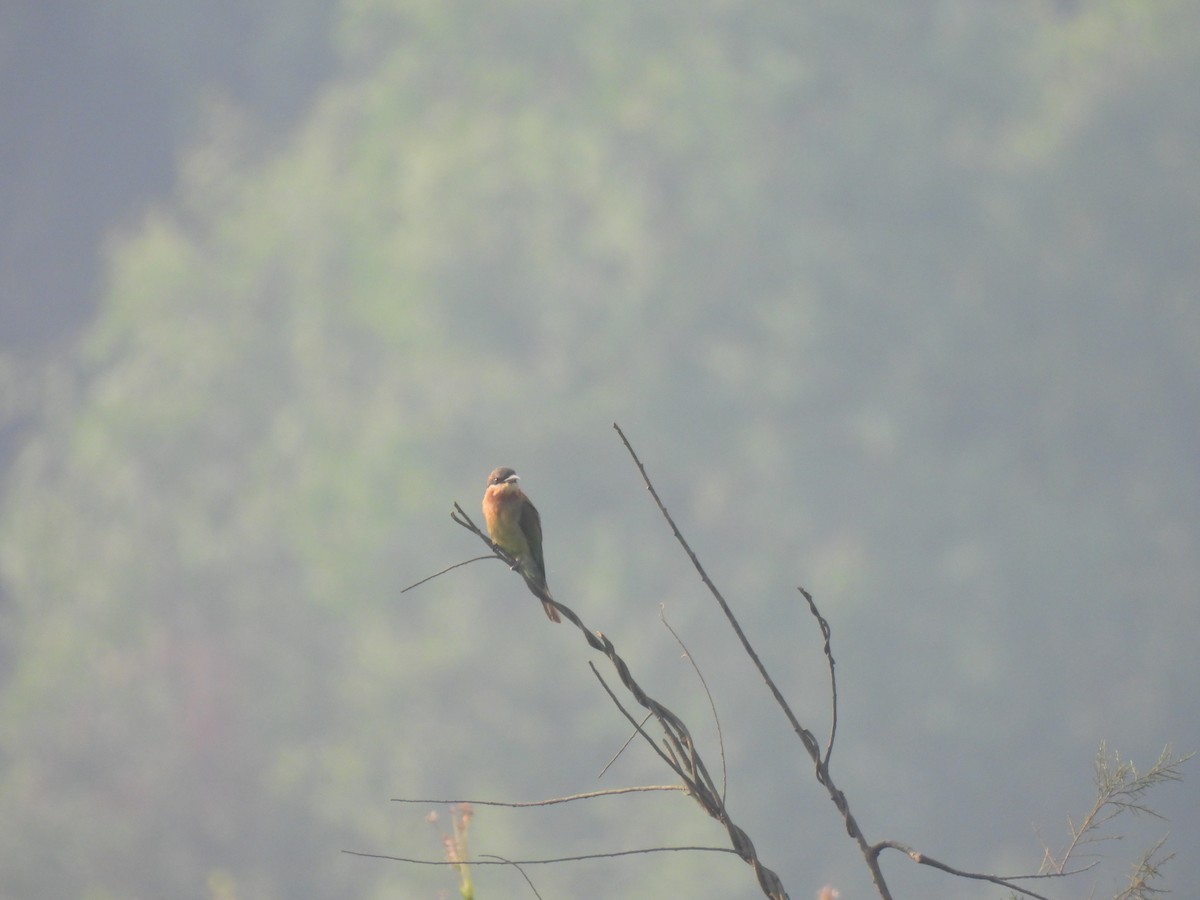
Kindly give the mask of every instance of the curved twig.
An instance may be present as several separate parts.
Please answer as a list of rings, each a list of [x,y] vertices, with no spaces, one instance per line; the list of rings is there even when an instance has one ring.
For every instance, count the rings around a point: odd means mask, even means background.
[[[660,603],[659,612],[660,620],[678,644],[691,665],[707,697],[712,713],[717,736],[722,772],[721,789],[720,794],[722,802],[726,800],[727,784],[727,769],[725,747],[722,730],[715,702],[704,676],[689,649],[665,617],[665,604]]]
[[[541,895],[537,890],[533,882],[523,868],[521,863],[493,854],[482,854],[483,859],[494,859],[511,865],[519,872],[533,892],[534,895],[541,900]]]

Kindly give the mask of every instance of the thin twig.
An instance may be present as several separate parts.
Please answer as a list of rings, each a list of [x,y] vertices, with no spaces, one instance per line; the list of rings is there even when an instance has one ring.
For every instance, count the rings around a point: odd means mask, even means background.
[[[690,663],[701,684],[710,705],[717,735],[722,774],[722,779],[720,795],[722,802],[726,800],[727,782],[727,769],[725,747],[719,717],[713,696],[701,671],[690,651],[665,617],[665,604],[659,604],[660,619],[682,649],[684,656]]]
[[[454,564],[446,568],[402,589],[399,593],[404,593],[417,587],[431,580],[457,568],[475,562],[490,559],[500,559],[494,554],[480,556]]]
[[[929,866],[965,879],[985,881],[996,884],[1037,900],[1049,900],[1045,896],[1024,888],[1007,878],[981,873],[969,872],[955,868],[917,851],[901,843],[889,840],[878,843],[873,848],[877,853],[885,849],[893,849],[903,853],[918,864]],[[1044,876],[1012,876],[1012,878],[1027,878],[1042,877]]]
[[[614,755],[608,761],[597,776],[597,780],[603,777],[609,769],[616,761],[638,734],[641,729],[652,716],[652,713],[647,713],[638,725],[637,729],[630,735]]]
[[[454,510],[451,514],[451,519],[472,531],[483,539],[490,545],[492,544],[489,537],[475,525],[473,521],[458,502],[454,502]]]
[[[597,853],[551,858],[524,860],[498,860],[478,859],[466,861],[470,866],[497,865],[539,865],[619,857],[662,852],[684,852],[688,851],[726,853],[737,854],[735,849],[724,847],[696,846],[666,846]],[[349,850],[341,850],[343,854],[359,857],[397,861],[413,864],[435,866],[456,866],[462,863],[445,860],[419,859]]]
[[[589,661],[588,666],[618,709],[635,728],[635,734],[642,735],[663,761],[685,781],[684,789],[692,794],[694,787],[691,781],[681,768],[676,758],[672,755],[668,755],[671,749],[669,745],[666,751],[660,748],[657,742],[653,740],[640,724],[638,724],[600,674],[594,663]]]
[[[521,875],[527,883],[535,896],[541,900],[541,895],[537,890],[533,882],[523,868],[521,863],[493,854],[482,854],[483,859],[494,859],[513,866]]]
[[[829,737],[820,768],[821,773],[827,772],[836,735],[838,719],[838,700],[834,658],[831,651],[831,629],[828,622],[820,613],[811,594],[802,585],[797,588],[807,601],[811,614],[816,618],[824,640],[823,651],[828,663],[831,692],[831,724]]]
[[[642,792],[667,791],[685,791],[682,785],[647,785],[645,786],[630,786],[583,793],[534,801],[505,801],[470,799],[455,799],[439,798],[431,799],[409,798],[391,798],[391,802],[407,804],[432,805],[452,805],[465,803],[477,806],[485,806],[509,808],[519,808],[542,807],[581,800],[593,799],[605,796]]]

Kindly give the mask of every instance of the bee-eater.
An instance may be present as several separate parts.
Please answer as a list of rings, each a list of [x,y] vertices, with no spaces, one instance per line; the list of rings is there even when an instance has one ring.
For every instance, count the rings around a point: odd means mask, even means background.
[[[560,616],[554,605],[547,585],[542,547],[542,532],[539,513],[519,486],[519,477],[511,467],[500,467],[492,471],[488,477],[482,506],[488,532],[493,542],[516,560],[524,577],[532,592],[541,599],[548,618],[553,622],[561,622]]]

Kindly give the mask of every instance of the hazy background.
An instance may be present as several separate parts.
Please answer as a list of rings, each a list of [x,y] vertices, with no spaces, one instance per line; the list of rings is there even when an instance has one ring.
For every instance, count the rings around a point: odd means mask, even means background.
[[[647,497],[610,423],[625,427],[670,508],[806,724],[823,736],[829,711],[819,636],[794,586],[809,588],[832,625],[842,707],[833,769],[870,840],[896,838],[964,869],[1031,872],[1092,802],[1091,765],[1101,741],[1146,768],[1169,741],[1179,754],[1200,748],[1200,43],[1195,2],[654,3],[170,2],[74,2],[0,7],[0,680],[0,895],[6,898],[432,898],[455,887],[449,872],[344,856],[343,848],[439,859],[426,807],[389,803],[396,796],[519,800],[670,779],[646,748],[634,746],[597,782],[628,728],[595,683],[578,633],[550,626],[519,580],[493,562],[460,569],[402,597],[401,587],[482,549],[446,515],[456,499],[474,515],[490,468],[512,464],[543,514],[550,582],[557,596],[616,642],[646,688],[690,722],[717,764],[708,703],[658,616],[660,603],[706,673],[723,719],[731,810],[797,900],[832,882],[846,899],[872,895],[861,861],[794,739]],[[519,859],[724,840],[690,800],[668,793],[539,811],[479,810],[472,850]],[[749,868],[728,855],[668,855],[529,869],[543,897],[760,897]],[[1186,898],[1200,885],[1200,791],[1195,764],[1148,800],[1171,821],[1131,820],[1093,873],[1042,890],[1056,897],[1112,896],[1141,849],[1171,831],[1165,884]],[[1004,897],[891,857],[883,858],[896,897]],[[479,869],[479,898],[533,896],[515,871]]]

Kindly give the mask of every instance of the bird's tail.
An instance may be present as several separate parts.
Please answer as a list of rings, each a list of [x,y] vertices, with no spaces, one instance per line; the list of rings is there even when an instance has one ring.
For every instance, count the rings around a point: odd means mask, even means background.
[[[542,601],[544,609],[551,622],[558,623],[562,621],[544,578],[531,577],[529,573],[522,570],[526,583],[532,593]]]

